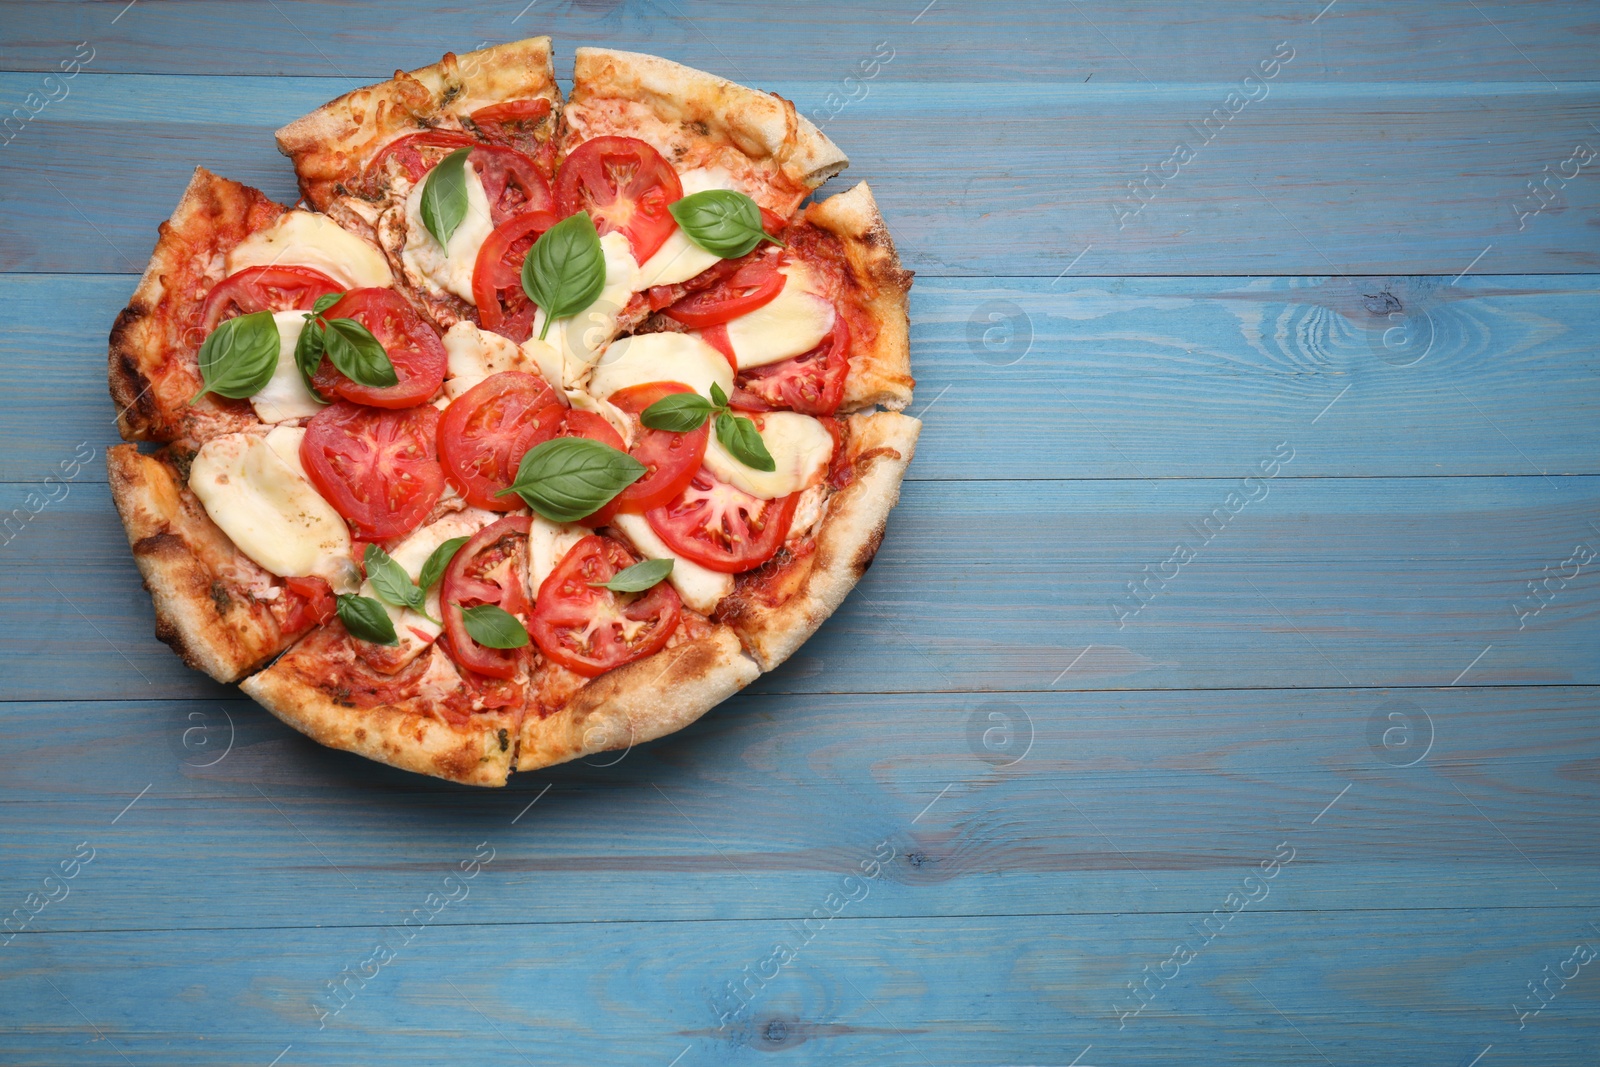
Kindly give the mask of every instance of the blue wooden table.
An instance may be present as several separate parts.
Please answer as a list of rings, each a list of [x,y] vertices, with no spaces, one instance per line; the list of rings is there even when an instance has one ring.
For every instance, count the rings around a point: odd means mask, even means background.
[[[1600,7],[1538,0],[1068,0],[1064,3],[523,0],[483,4],[4,0],[0,24],[0,907],[24,928],[0,945],[0,1061],[9,1064],[923,1064],[1586,1065],[1600,1062],[1600,429]],[[628,753],[516,778],[503,793],[452,788],[316,747],[161,647],[103,481],[113,416],[102,368],[106,332],[194,164],[294,197],[270,131],[343,90],[487,41],[554,34],[560,71],[580,43],[646,50],[783,93],[823,123],[874,187],[910,268],[921,447],[877,565],[836,617],[787,665],[685,732]]]

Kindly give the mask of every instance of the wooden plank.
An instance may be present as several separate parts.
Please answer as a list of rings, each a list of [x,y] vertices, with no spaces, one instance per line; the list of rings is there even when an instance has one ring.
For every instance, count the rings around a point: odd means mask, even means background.
[[[0,746],[0,808],[9,827],[0,899],[19,901],[81,840],[96,854],[69,894],[29,926],[40,933],[127,929],[264,928],[305,925],[307,893],[316,896],[319,926],[361,926],[411,906],[419,885],[489,841],[495,875],[474,885],[468,922],[494,924],[541,922],[784,918],[798,902],[822,897],[880,841],[887,871],[851,916],[1167,914],[1225,894],[1285,840],[1298,858],[1256,908],[1273,911],[1431,910],[1464,906],[1587,907],[1600,887],[1592,767],[1600,756],[1599,691],[1587,687],[1463,688],[1402,691],[1345,690],[879,697],[742,697],[688,730],[656,744],[518,778],[506,792],[456,789],[314,746],[245,701],[6,704]],[[160,862],[180,839],[187,863]]]
[[[894,48],[894,60],[883,76],[932,81],[973,80],[1215,81],[1241,77],[1279,40],[1291,37],[1305,52],[1305,64],[1320,81],[1455,80],[1463,75],[1461,56],[1472,56],[1471,73],[1485,80],[1527,79],[1582,80],[1592,75],[1596,29],[1582,8],[1549,0],[1472,6],[1344,0],[1322,17],[1319,2],[1271,10],[1212,0],[1176,6],[1159,0],[1081,3],[1075,9],[913,2],[814,2],[801,10],[741,4],[732,0],[518,7],[441,6],[419,0],[348,0],[338,6],[145,0],[123,15],[121,5],[20,0],[9,5],[4,69],[53,71],[80,38],[94,42],[94,71],[322,75],[335,72],[374,79],[437,60],[441,52],[545,32],[555,37],[558,71],[568,78],[573,47],[589,44],[652,52],[737,79],[842,77],[880,40]]]
[[[875,566],[839,612],[787,665],[753,685],[755,693],[801,692],[1406,686],[1600,683],[1594,645],[1600,623],[1600,584],[1573,551],[1600,538],[1600,480],[1592,477],[1299,479],[1290,463],[1275,480],[909,482]],[[214,698],[221,690],[185,668],[151,637],[151,611],[102,486],[84,484],[34,517],[8,546],[0,593],[19,622],[0,631],[0,700],[52,699],[69,676],[80,698]],[[0,515],[18,506],[30,486],[0,485]],[[1188,545],[1194,559],[1175,559],[1175,545]],[[1541,602],[1527,586],[1548,579]],[[1138,602],[1126,591],[1129,582],[1142,582]]]
[[[1233,477],[1249,471],[1282,440],[1298,450],[1288,472],[1305,476],[1600,474],[1593,415],[1600,402],[1592,343],[1600,322],[1596,276],[1471,278],[1113,279],[1024,280],[924,279],[913,290],[914,367],[919,380],[916,413],[929,412],[911,479]],[[0,480],[40,482],[81,449],[98,454],[115,437],[103,370],[104,335],[135,284],[127,276],[0,274]],[[104,480],[102,460],[81,470],[77,480]]]
[[[1584,222],[1600,204],[1600,184],[1555,176],[1547,210],[1532,216],[1527,184],[1557,172],[1600,118],[1600,88],[1593,81],[1552,86],[1542,81],[1353,85],[1291,80],[1290,67],[1266,98],[1198,135],[1195,130],[1233,91],[1234,85],[891,82],[834,118],[827,129],[855,159],[849,178],[871,180],[908,267],[930,274],[1057,277],[1070,266],[1081,275],[1348,274],[1568,273],[1600,269],[1600,240]],[[155,231],[197,163],[293,200],[292,175],[272,144],[271,130],[356,83],[349,79],[113,76],[84,72],[69,97],[45,110],[6,146],[6,163],[30,180],[12,183],[0,229],[0,269],[15,271],[121,272],[140,269]],[[829,81],[767,84],[809,108],[824,101]],[[36,89],[34,74],[0,74],[0,99],[17,99]],[[1143,210],[1127,187],[1147,171],[1173,175],[1152,181]],[[1195,154],[1185,165],[1161,167],[1182,138]],[[1441,161],[1427,183],[1409,180],[1419,158]]]
[[[1261,1065],[1392,1062],[1399,1047],[1408,1062],[1466,1064],[1491,1043],[1502,1062],[1577,1065],[1592,1062],[1592,991],[1577,977],[1521,1032],[1512,1005],[1548,965],[1553,973],[1578,942],[1594,943],[1589,909],[1329,913],[1308,928],[1304,915],[1240,914],[1199,950],[1138,1016],[1118,1017],[1132,999],[1124,987],[1168,959],[1214,902],[1203,899],[1189,912],[1146,917],[959,917],[831,922],[798,948],[797,920],[763,922],[534,924],[513,928],[450,925],[448,909],[406,943],[386,926],[401,917],[375,910],[372,928],[187,932],[180,942],[156,932],[18,937],[0,987],[18,1022],[0,1037],[8,1064],[91,1062],[266,1063],[293,1047],[285,1061],[395,1063],[581,1061],[634,1064],[753,1061],[753,1052],[782,1050],[801,1063],[1066,1064],[1092,1044],[1095,1065],[1203,1061]],[[333,1000],[326,985],[348,967],[354,976],[382,944],[398,953]],[[760,969],[779,943],[799,949],[788,966]],[[735,1015],[725,989],[746,981],[747,1008]],[[437,878],[418,881],[418,908]]]

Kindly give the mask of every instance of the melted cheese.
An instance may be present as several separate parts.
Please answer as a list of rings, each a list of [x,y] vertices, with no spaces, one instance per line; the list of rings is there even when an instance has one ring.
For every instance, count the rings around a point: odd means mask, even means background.
[[[624,535],[640,555],[654,559],[673,559],[673,568],[668,579],[688,607],[703,614],[710,614],[721,600],[734,590],[734,575],[716,572],[675,554],[655,532],[643,515],[622,513],[612,519],[612,525]]]
[[[243,553],[266,570],[281,577],[317,575],[329,581],[336,590],[348,591],[355,585],[349,531],[343,518],[313,489],[298,462],[298,444],[305,431],[281,426],[267,438],[245,433],[227,434],[208,441],[198,452],[191,466],[189,485],[209,515]]]
[[[463,320],[454,324],[442,337],[447,356],[447,378],[444,392],[453,400],[486,378],[498,373],[514,370],[543,375],[545,368],[529,356],[529,350],[495,333],[483,331],[470,321]]]
[[[765,499],[774,499],[797,492],[819,483],[825,474],[833,451],[833,438],[824,425],[815,418],[794,412],[772,412],[757,417],[762,438],[776,465],[773,472],[758,471],[745,465],[728,452],[713,433],[709,435],[704,464],[716,477],[752,495]]]
[[[640,268],[638,287],[640,291],[656,286],[677,284],[693,278],[721,261],[721,257],[694,244],[680,229],[675,227],[665,242]],[[679,175],[685,197],[710,189],[737,189],[729,174],[719,168],[698,168]]]
[[[670,332],[634,335],[620,339],[608,348],[593,372],[588,387],[592,394],[604,398],[626,387],[644,383],[668,381],[683,383],[709,399],[711,383],[717,383],[729,396],[733,391],[733,371],[725,357],[697,336]]]
[[[470,304],[474,303],[472,278],[480,248],[493,229],[488,199],[476,170],[470,163],[463,168],[468,203],[466,214],[446,244],[441,246],[424,225],[421,212],[421,200],[426,181],[417,182],[406,198],[406,239],[401,255],[407,267],[436,289],[451,293]]]
[[[294,350],[306,321],[302,311],[290,311],[273,313],[279,336],[279,355],[273,376],[262,390],[249,399],[256,414],[263,422],[276,423],[313,416],[324,407],[306,386],[295,361]]]
[[[735,354],[740,370],[771,364],[803,354],[816,347],[832,330],[836,313],[831,302],[816,294],[811,287],[809,273],[801,263],[790,263],[779,269],[788,279],[776,298],[764,306],[728,322],[726,326],[729,342]]]
[[[530,599],[537,600],[540,588],[559,562],[578,541],[593,532],[582,525],[554,523],[535,514],[532,518],[529,536],[529,561],[528,578]]]
[[[543,341],[559,354],[562,362],[561,385],[578,386],[617,331],[618,319],[638,288],[639,271],[626,236],[619,232],[602,235],[600,242],[605,262],[606,277],[601,293],[587,308],[569,317],[553,321]],[[545,316],[541,309],[536,311],[531,340],[536,342],[544,328]]]
[[[251,235],[225,255],[225,270],[230,275],[251,266],[305,266],[316,270],[349,288],[372,287],[388,288],[393,284],[392,273],[382,253],[374,246],[342,228],[327,216],[302,210],[288,211],[269,229]]]

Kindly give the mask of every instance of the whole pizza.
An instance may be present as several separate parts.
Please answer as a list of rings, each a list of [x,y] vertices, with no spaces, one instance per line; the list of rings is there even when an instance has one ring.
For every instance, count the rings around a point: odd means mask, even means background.
[[[110,334],[109,379],[123,439],[160,445],[109,450],[110,487],[155,608],[157,633],[193,667],[241,688],[282,720],[325,745],[456,782],[502,786],[509,774],[636,744],[682,728],[789,656],[838,606],[873,559],[921,425],[901,412],[911,400],[907,308],[909,282],[867,185],[805,203],[848,159],[787,101],[651,55],[578,48],[572,92],[563,100],[553,75],[550,39],[536,38],[470,53],[349,93],[277,131],[304,198],[294,208],[200,168],[161,231],[149,266]]]

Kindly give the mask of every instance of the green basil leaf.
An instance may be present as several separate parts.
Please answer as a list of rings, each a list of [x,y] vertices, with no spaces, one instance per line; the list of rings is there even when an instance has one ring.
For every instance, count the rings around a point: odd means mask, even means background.
[[[783,243],[762,230],[760,207],[748,196],[740,192],[723,189],[710,189],[684,197],[669,206],[669,210],[681,229],[691,242],[705,250],[723,258],[737,258],[748,253],[764,240],[783,247]]]
[[[425,615],[426,600],[423,592],[411,579],[403,567],[395,561],[378,545],[370,543],[366,546],[364,557],[367,577],[380,600],[395,607],[408,608]]]
[[[716,430],[718,440],[738,461],[755,470],[766,472],[775,472],[775,461],[768,451],[759,432],[751,420],[724,412],[717,417]]]
[[[307,317],[312,318],[320,316],[343,298],[345,294],[341,292],[324,294],[316,299]]]
[[[717,382],[710,383],[710,394],[712,403],[719,409],[725,409],[728,405],[728,398]]]
[[[638,592],[650,589],[668,576],[672,572],[674,561],[670,557],[661,559],[648,559],[627,568],[617,573],[608,582],[589,582],[590,586],[601,587],[617,592]]]
[[[461,148],[444,157],[426,176],[420,202],[420,212],[424,225],[441,246],[446,245],[465,217],[469,206],[465,167],[472,148]]]
[[[527,631],[516,617],[498,606],[485,604],[461,609],[464,624],[469,636],[480,645],[496,649],[507,649],[525,647],[530,642]]]
[[[580,437],[560,437],[545,442],[529,450],[521,460],[516,478],[508,488],[495,495],[502,496],[514,493],[543,518],[556,522],[574,522],[590,515],[609,502],[621,491],[644,475],[646,468],[631,456],[603,443]]]
[[[422,569],[416,584],[424,593],[440,579],[458,551],[470,538],[466,536],[460,536],[448,540],[439,545],[429,556]]]
[[[271,312],[262,311],[225,320],[205,339],[198,352],[198,361],[204,388],[190,400],[191,405],[207,392],[234,399],[245,399],[260,391],[271,379],[277,365],[280,342],[276,323]]]
[[[393,622],[385,608],[377,600],[359,595],[339,594],[336,598],[336,613],[352,636],[377,644],[396,645],[398,641]]]
[[[553,319],[569,317],[586,308],[599,297],[605,282],[605,259],[597,232],[587,211],[582,211],[556,224],[538,238],[524,260],[521,275],[524,292],[546,315],[539,337],[544,340]]]
[[[324,356],[326,323],[319,317],[309,314],[296,344],[294,355],[297,367],[308,390],[317,400],[327,402],[314,387],[313,378]]]
[[[382,345],[368,329],[356,320],[345,318],[327,319],[324,339],[325,353],[336,369],[360,385],[377,388],[397,385],[399,380],[392,363]]]
[[[645,426],[654,429],[682,433],[698,429],[714,411],[713,405],[704,398],[694,393],[674,393],[666,396],[648,406],[641,414],[641,421]]]

